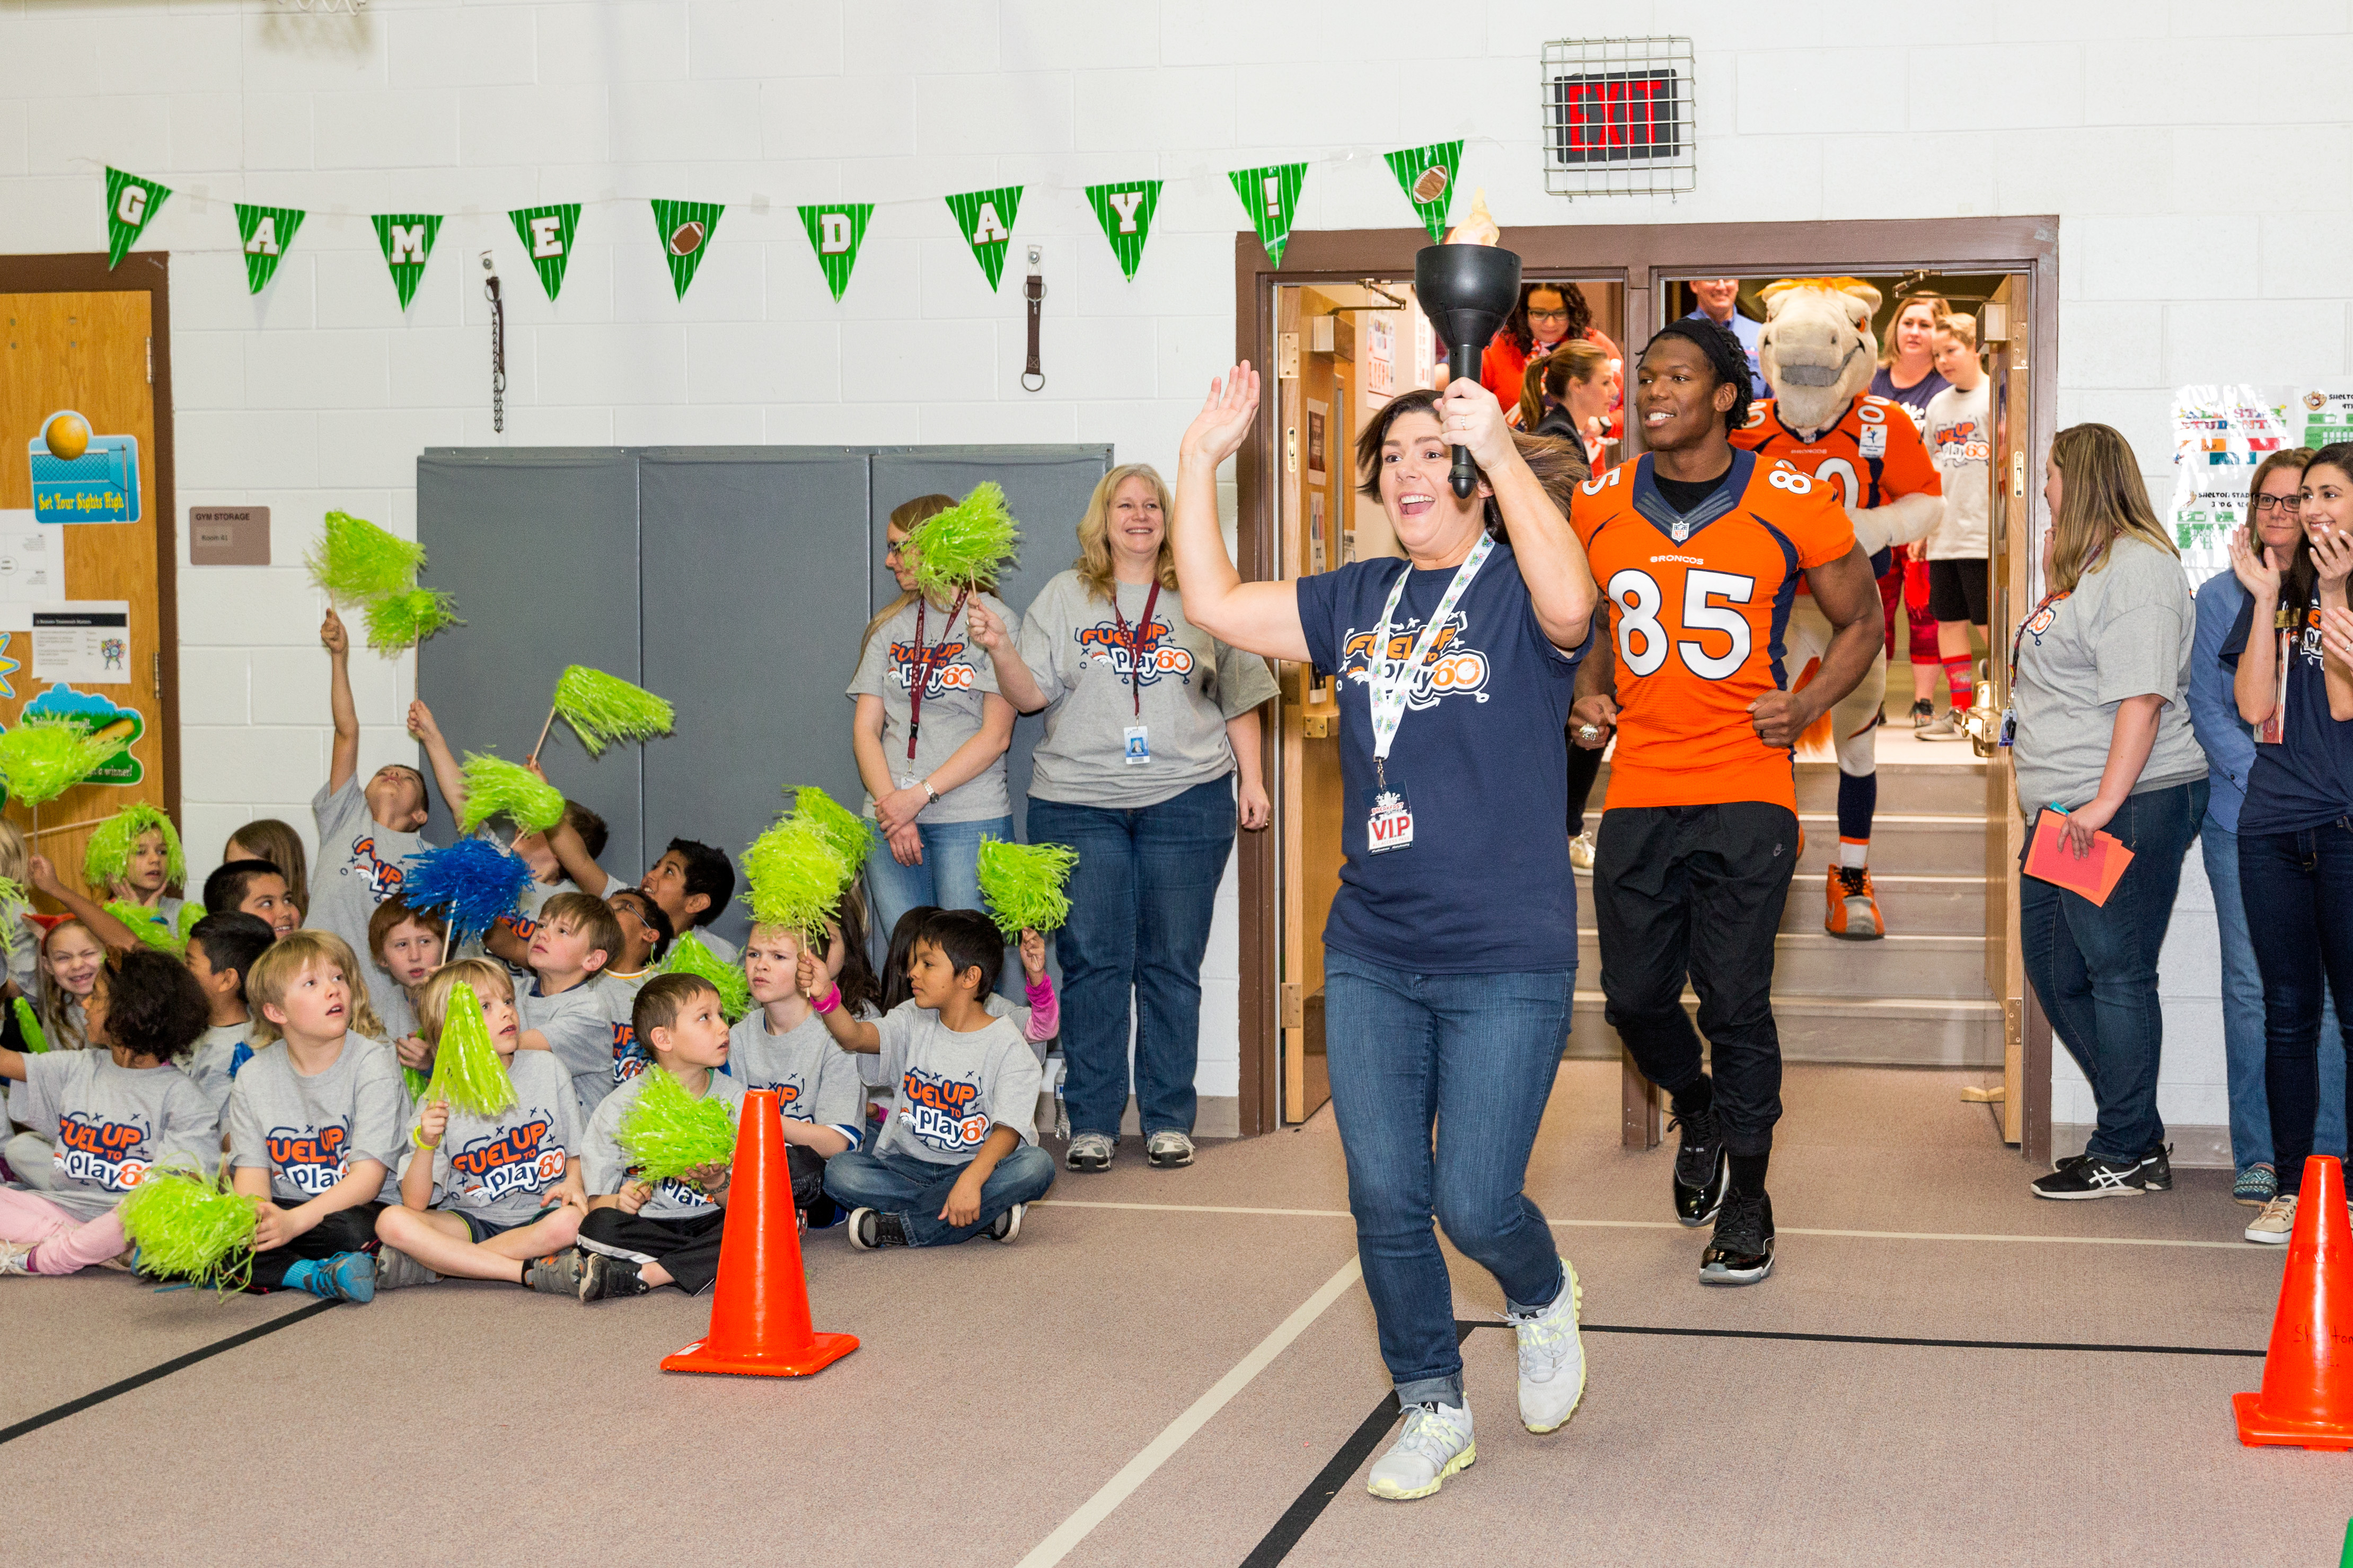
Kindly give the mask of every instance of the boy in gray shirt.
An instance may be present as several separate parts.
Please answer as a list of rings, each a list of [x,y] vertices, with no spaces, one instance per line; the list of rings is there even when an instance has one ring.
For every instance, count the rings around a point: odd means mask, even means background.
[[[730,1037],[730,1072],[748,1089],[768,1089],[777,1092],[796,1206],[804,1211],[824,1205],[812,1225],[831,1225],[834,1206],[824,1201],[823,1174],[827,1161],[859,1145],[864,1096],[859,1059],[839,1047],[799,989],[798,963],[804,946],[797,934],[784,928],[754,925],[745,947],[745,968],[754,1007],[734,1025]]]

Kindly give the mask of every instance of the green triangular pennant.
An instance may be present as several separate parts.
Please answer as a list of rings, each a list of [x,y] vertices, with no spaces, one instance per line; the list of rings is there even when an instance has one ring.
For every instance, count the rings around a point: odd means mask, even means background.
[[[1280,268],[1307,166],[1304,162],[1231,172],[1229,177],[1240,199],[1251,216],[1255,230],[1271,259]]]
[[[677,298],[681,300],[702,261],[724,208],[723,204],[679,200],[653,199],[650,204]]]
[[[118,266],[172,192],[168,187],[110,166],[105,169],[108,214],[110,270]]]
[[[399,215],[374,215],[371,219],[394,282],[402,311],[408,308],[421,280],[443,217],[437,215],[403,214]]]
[[[1384,157],[1430,234],[1433,243],[1442,242],[1463,142],[1458,141],[1393,152]]]
[[[259,294],[270,281],[286,248],[291,245],[306,215],[304,210],[262,206],[238,203],[234,205],[248,276],[249,294]]]
[[[993,291],[998,287],[1023,187],[1016,185],[947,196],[946,201]]]
[[[1163,184],[1160,180],[1087,186],[1084,192],[1128,280],[1132,281],[1137,270]]]
[[[527,256],[532,261],[551,303],[557,299],[571,255],[582,205],[578,203],[512,210],[510,215]]]
[[[839,302],[844,294],[873,209],[873,204],[836,204],[799,206],[798,211],[835,300]]]

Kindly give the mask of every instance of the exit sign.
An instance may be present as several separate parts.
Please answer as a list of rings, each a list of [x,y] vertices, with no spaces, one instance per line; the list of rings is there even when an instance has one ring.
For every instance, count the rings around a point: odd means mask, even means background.
[[[1565,165],[1675,156],[1680,151],[1678,76],[1671,68],[1642,71],[1572,75],[1556,78],[1553,83],[1557,104],[1557,160]]]
[[[1543,142],[1547,191],[1561,195],[1671,195],[1695,188],[1696,94],[1691,41],[1682,37],[1562,39],[1543,46]]]

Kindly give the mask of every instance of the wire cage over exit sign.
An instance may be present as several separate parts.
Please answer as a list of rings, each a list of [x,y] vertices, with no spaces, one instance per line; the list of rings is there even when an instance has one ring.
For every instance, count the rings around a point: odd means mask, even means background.
[[[1555,40],[1544,45],[1541,72],[1546,189],[1555,195],[1670,195],[1695,189],[1695,97],[1691,39],[1685,37],[1648,37]]]

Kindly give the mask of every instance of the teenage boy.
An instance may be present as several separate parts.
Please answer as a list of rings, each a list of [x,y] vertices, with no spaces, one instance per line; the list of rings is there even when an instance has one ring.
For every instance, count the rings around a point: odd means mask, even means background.
[[[233,911],[205,916],[190,931],[185,963],[208,1004],[208,1026],[194,1046],[184,1070],[212,1102],[216,1119],[224,1116],[234,1079],[254,1053],[249,1043],[251,1022],[246,986],[254,963],[278,940],[276,931],[256,916]]]
[[[527,962],[536,978],[516,996],[522,1029],[540,1036],[571,1078],[584,1121],[613,1089],[616,1042],[607,994],[590,983],[621,947],[620,931],[605,902],[582,892],[560,894],[544,904],[529,942]]]
[[[204,885],[203,902],[208,916],[239,912],[259,919],[279,938],[298,928],[302,919],[283,873],[271,862],[259,858],[227,861],[209,874]]]
[[[858,1059],[838,1046],[801,990],[798,968],[804,946],[797,933],[780,927],[755,925],[747,940],[744,962],[754,1008],[736,1023],[731,1036],[731,1072],[750,1089],[769,1089],[777,1092],[796,1207],[812,1214],[812,1225],[831,1225],[835,1209],[824,1194],[824,1173],[828,1160],[859,1145],[864,1094]],[[837,973],[818,956],[825,986],[831,987]]]
[[[1008,1243],[1018,1236],[1027,1205],[1047,1192],[1055,1177],[1053,1158],[1037,1147],[1034,1126],[1041,1074],[1038,1059],[1017,1026],[987,1011],[1005,951],[1003,937],[987,917],[971,910],[944,910],[926,918],[915,939],[909,968],[912,997],[875,1024],[849,1017],[820,954],[804,952],[797,962],[800,988],[839,1046],[876,1058],[861,1067],[868,1083],[897,1087],[897,1108],[871,1153],[847,1152],[828,1161],[825,1191],[851,1213],[848,1229],[854,1248],[955,1244],[984,1232]]]
[[[1978,358],[1976,318],[1957,312],[1939,320],[1934,334],[1936,372],[1951,384],[1929,402],[1922,432],[1926,446],[1942,476],[1946,507],[1939,526],[1923,542],[1929,574],[1930,610],[1938,622],[1938,656],[1951,693],[1949,711],[1919,732],[1924,741],[1963,739],[1960,719],[1975,699],[1971,629],[1980,638],[1987,637],[1989,616],[1989,573],[1991,445],[1989,378]]]

